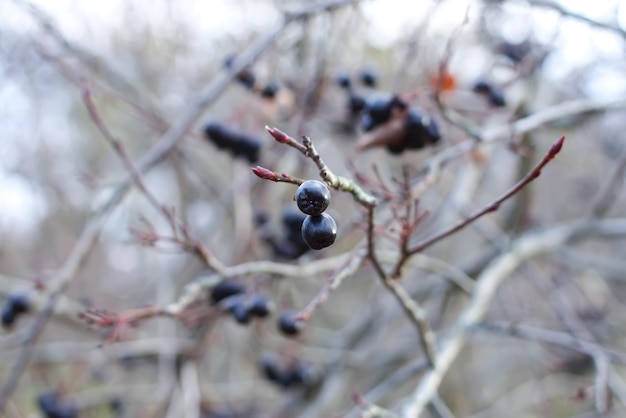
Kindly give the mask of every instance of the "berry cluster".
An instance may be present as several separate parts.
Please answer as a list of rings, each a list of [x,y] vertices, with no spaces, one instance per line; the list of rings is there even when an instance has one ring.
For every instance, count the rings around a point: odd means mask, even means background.
[[[336,78],[336,84],[348,93],[348,109],[353,116],[357,116],[365,107],[366,101],[363,97],[355,92],[353,88],[350,76],[346,73],[340,73]],[[363,69],[359,75],[359,80],[364,86],[372,88],[376,87],[377,83],[377,76],[371,69]]]
[[[502,107],[506,105],[506,103],[503,92],[498,88],[497,88],[487,81],[483,80],[478,80],[473,84],[472,90],[476,93],[485,96],[491,105],[497,107]]]
[[[249,162],[254,163],[258,161],[261,148],[261,142],[256,138],[250,136],[242,132],[238,131],[216,122],[212,122],[205,125],[204,132],[207,138],[215,144],[218,148],[228,150],[236,157],[241,157],[246,158]]]
[[[277,359],[273,356],[265,355],[260,358],[259,367],[265,378],[283,389],[290,389],[310,386],[313,382],[312,374],[307,365],[300,361],[297,361],[287,367],[282,367],[278,363]]]
[[[54,391],[51,391],[40,394],[37,399],[38,406],[47,418],[74,418],[78,417],[78,412],[76,406],[66,401],[61,399],[58,393]]]
[[[362,112],[360,124],[363,131],[368,132],[372,131],[391,120],[395,111],[404,113],[404,133],[400,140],[386,144],[387,150],[393,154],[399,154],[408,149],[420,149],[428,145],[433,145],[437,143],[441,137],[438,125],[433,118],[416,109],[408,109],[408,105],[396,96],[387,99],[379,98],[375,98],[367,101],[365,107]]]
[[[235,320],[241,324],[248,324],[252,318],[264,318],[268,316],[273,309],[273,304],[267,295],[260,294],[255,294],[249,297],[245,295],[246,287],[242,284],[233,280],[227,280],[219,283],[212,288],[210,295],[210,300],[213,305],[220,303],[224,310],[232,315]]]
[[[264,99],[272,100],[275,97],[279,89],[278,84],[272,81],[268,82],[264,87],[260,87],[252,69],[246,68],[237,73],[235,77],[238,82],[244,87],[249,90],[257,93]],[[224,62],[224,66],[229,69],[232,68],[234,61],[234,57],[230,56]]]
[[[25,293],[17,293],[17,292],[9,295],[2,308],[1,316],[1,320],[3,327],[8,328],[12,326],[16,320],[18,316],[29,311],[30,307],[30,301]]]
[[[330,204],[330,191],[324,183],[316,180],[307,180],[300,185],[296,192],[295,198],[298,207],[304,214],[308,215],[302,224],[301,231],[303,239],[310,248],[316,250],[320,250],[333,244],[336,238],[337,227],[336,223],[332,217],[324,212]]]

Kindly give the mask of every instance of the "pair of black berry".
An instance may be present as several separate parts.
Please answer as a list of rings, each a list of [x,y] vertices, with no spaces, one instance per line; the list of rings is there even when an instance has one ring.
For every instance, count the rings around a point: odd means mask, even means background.
[[[204,133],[209,140],[215,144],[218,148],[227,150],[232,153],[234,157],[241,157],[246,158],[249,162],[254,163],[258,161],[260,156],[261,144],[260,140],[245,133],[238,131],[216,122],[211,122],[206,125],[204,129]]]
[[[9,295],[2,308],[1,316],[1,320],[3,327],[8,328],[14,324],[18,316],[29,311],[31,306],[27,294],[20,292],[14,292]]]
[[[506,100],[505,100],[503,91],[495,86],[489,82],[483,79],[476,81],[472,87],[472,90],[476,93],[487,97],[488,102],[493,106],[498,107],[502,107],[506,105]]]
[[[259,362],[259,366],[265,378],[283,389],[291,389],[301,387],[306,387],[312,383],[312,374],[306,364],[301,361],[297,361],[286,367],[281,367],[275,357],[270,355],[263,355]]]
[[[45,392],[39,395],[37,399],[38,406],[47,418],[74,418],[78,417],[78,411],[75,405],[67,401],[60,398],[59,394],[55,391],[48,391],[50,392]]]
[[[373,70],[366,68],[367,69],[362,69],[359,75],[359,79],[362,84],[368,87],[376,87],[377,83],[377,76]],[[352,82],[350,76],[346,73],[339,73],[336,77],[336,83],[342,88],[349,90],[352,88]]]
[[[245,295],[246,291],[246,287],[242,284],[234,280],[226,280],[219,283],[212,288],[210,296],[210,300],[212,304],[216,304],[220,303],[225,311],[229,312],[238,323],[243,324],[247,324],[252,318],[264,318],[268,316],[273,309],[273,305],[270,299],[266,295],[260,294],[255,294],[249,297]]]
[[[322,182],[315,180],[307,180],[301,184],[297,190],[295,195],[297,206],[304,214],[308,215],[302,224],[301,230],[303,239],[310,248],[315,250],[319,250],[329,246],[335,242],[337,231],[337,227],[336,223],[332,217],[324,212],[328,207],[330,202],[330,192],[327,186]]]

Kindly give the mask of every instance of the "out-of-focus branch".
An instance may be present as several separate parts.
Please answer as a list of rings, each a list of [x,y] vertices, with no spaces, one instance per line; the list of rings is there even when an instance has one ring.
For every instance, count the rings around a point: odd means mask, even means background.
[[[478,323],[473,331],[478,332],[482,331],[497,334],[505,335],[538,342],[556,345],[593,356],[600,355],[606,356],[610,361],[619,363],[626,364],[626,353],[606,348],[598,344],[580,339],[568,333],[545,329],[533,326],[517,323],[500,322],[489,321]]]
[[[594,27],[607,30],[616,33],[626,39],[626,32],[620,26],[595,20],[585,15],[566,9],[559,4],[553,1],[531,0],[523,0],[528,4],[535,7],[544,8],[556,11],[562,16],[574,19],[588,24]]]
[[[566,243],[588,237],[599,236],[626,236],[626,219],[605,219],[603,220],[586,220],[557,226],[538,232],[530,232],[521,236],[515,240],[510,251],[494,259],[477,279],[476,287],[471,300],[455,324],[453,333],[442,345],[438,351],[436,367],[428,371],[423,377],[407,403],[404,407],[402,416],[408,418],[419,417],[423,412],[425,407],[436,393],[442,381],[467,341],[468,337],[468,332],[481,322],[496,291],[502,282],[508,278],[522,262],[540,254],[557,249]]]

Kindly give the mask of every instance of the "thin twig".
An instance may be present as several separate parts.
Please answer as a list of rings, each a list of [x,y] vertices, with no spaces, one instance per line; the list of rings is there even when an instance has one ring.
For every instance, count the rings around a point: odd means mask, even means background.
[[[311,139],[305,136],[303,140],[302,144],[297,141],[282,131],[276,128],[265,126],[268,133],[278,142],[289,146],[295,149],[313,161],[319,169],[320,177],[332,188],[350,193],[358,203],[367,208],[374,207],[377,203],[376,198],[367,193],[353,181],[344,177],[335,175],[326,165],[317,151]],[[273,177],[268,180],[276,181]]]
[[[468,331],[481,322],[497,289],[504,280],[509,277],[522,262],[537,255],[557,249],[567,243],[584,237],[626,235],[626,219],[605,219],[603,220],[586,220],[558,226],[538,232],[530,232],[521,236],[515,240],[510,251],[493,260],[477,279],[476,287],[471,300],[455,324],[453,334],[446,340],[438,351],[436,367],[425,374],[411,396],[403,411],[402,416],[408,418],[414,418],[419,417],[436,392],[445,376],[467,341]]]
[[[460,221],[456,224],[439,232],[433,236],[422,241],[408,251],[408,256],[420,252],[445,238],[446,238],[464,228],[484,215],[497,211],[502,203],[516,194],[539,176],[542,170],[551,160],[557,156],[561,149],[566,137],[563,137],[555,143],[541,161],[527,175],[501,196],[491,203],[470,216]]]

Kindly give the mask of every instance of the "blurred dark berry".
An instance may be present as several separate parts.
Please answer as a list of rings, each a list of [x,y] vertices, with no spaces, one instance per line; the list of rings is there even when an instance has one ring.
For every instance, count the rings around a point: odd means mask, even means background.
[[[248,324],[251,318],[251,313],[248,308],[245,304],[240,302],[234,305],[230,311],[233,317],[237,322],[241,324]]]
[[[350,89],[351,85],[351,80],[349,75],[345,73],[341,73],[336,76],[336,82],[339,87],[346,89]]]
[[[329,246],[335,242],[337,233],[337,227],[336,223],[332,217],[325,213],[318,215],[308,216],[305,220],[302,226],[302,237],[309,247],[315,250],[320,250]]]
[[[267,99],[273,99],[276,95],[279,89],[279,87],[277,83],[273,82],[269,82],[260,92],[261,97]]]
[[[109,407],[114,417],[121,417],[124,412],[124,407],[122,399],[120,397],[114,396],[109,402]]]
[[[284,388],[288,386],[289,382],[289,378],[279,366],[277,363],[275,358],[267,355],[263,355],[259,362],[259,366],[264,377],[270,381]]]
[[[302,224],[306,218],[306,215],[299,211],[293,208],[289,207],[282,211],[282,222],[285,227],[289,229],[297,231],[299,234]]]
[[[254,222],[257,226],[261,226],[266,225],[269,219],[268,214],[264,211],[260,209],[255,209],[253,213],[253,216]]]
[[[490,91],[488,95],[488,99],[490,104],[496,107],[501,107],[506,106],[506,101],[504,97],[504,95],[502,91],[494,88]]]
[[[363,97],[354,94],[350,95],[348,106],[351,113],[355,115],[359,113],[364,109],[366,105],[366,101]]]
[[[286,378],[289,387],[297,387],[306,386],[310,384],[312,379],[311,374],[307,365],[301,361],[297,361],[290,367],[284,371]]]
[[[51,391],[40,394],[37,398],[37,402],[40,409],[47,418],[76,418],[78,414],[77,408],[72,404],[66,401],[61,400],[57,392]]]
[[[377,83],[377,77],[374,71],[370,69],[363,69],[361,72],[360,77],[361,83],[369,87],[375,87]]]
[[[472,87],[472,90],[477,93],[482,94],[488,94],[491,92],[492,88],[491,84],[488,81],[480,79],[476,81]]]
[[[261,142],[256,138],[250,136],[242,132],[238,131],[216,122],[211,122],[206,125],[204,129],[205,136],[219,148],[230,151],[234,157],[243,157],[252,163],[257,162],[259,158],[261,147]]]
[[[375,98],[367,101],[361,115],[361,119],[360,124],[363,131],[368,132],[390,120],[393,108],[401,109],[405,109],[407,105],[400,99],[394,96],[394,97],[384,99],[380,98]]]
[[[8,328],[12,326],[14,324],[16,317],[15,313],[10,305],[6,304],[5,304],[2,309],[1,316],[1,321],[4,328]]]
[[[419,149],[427,145],[437,144],[441,137],[438,125],[434,119],[430,116],[413,109],[408,113],[405,123],[406,134],[405,135],[405,144],[407,149]]]
[[[9,297],[9,301],[13,304],[13,309],[16,314],[28,312],[30,308],[30,303],[28,297],[25,293],[12,293]]]
[[[261,318],[265,318],[271,313],[272,307],[272,303],[269,297],[265,295],[261,294],[255,294],[250,301],[249,308],[249,314]]]
[[[531,51],[531,45],[528,41],[524,41],[519,43],[502,42],[497,48],[498,53],[506,57],[516,64],[522,61]]]
[[[307,180],[299,186],[295,194],[296,202],[299,209],[304,213],[308,215],[319,215],[327,209],[329,205],[331,196],[328,187],[320,181],[316,180]]]
[[[234,280],[224,280],[214,286],[211,290],[210,296],[210,300],[212,304],[216,304],[225,299],[232,296],[239,294],[245,293],[246,287],[241,283]]]
[[[288,336],[293,336],[298,335],[301,331],[303,326],[302,322],[298,321],[296,318],[296,313],[288,311],[284,311],[279,315],[278,322],[278,329],[284,334]]]
[[[221,301],[221,306],[225,311],[229,312],[238,323],[243,324],[247,324],[250,320],[250,314],[245,295],[241,294],[235,294]]]
[[[28,312],[30,308],[30,302],[26,293],[20,292],[13,292],[7,298],[4,303],[0,317],[3,327],[7,328],[12,326],[17,318],[20,314]]]
[[[238,82],[248,89],[251,89],[255,86],[256,78],[253,73],[250,69],[244,68],[237,75],[236,73],[236,78]],[[235,58],[234,56],[229,56],[224,62],[224,67],[229,69],[233,67],[234,62]]]

